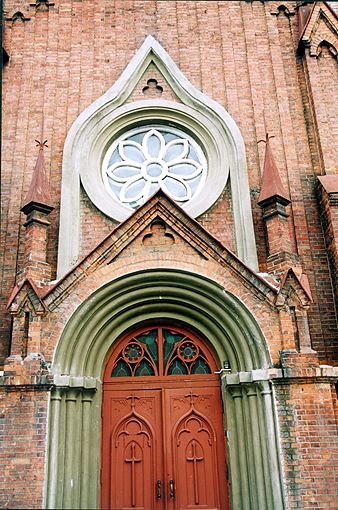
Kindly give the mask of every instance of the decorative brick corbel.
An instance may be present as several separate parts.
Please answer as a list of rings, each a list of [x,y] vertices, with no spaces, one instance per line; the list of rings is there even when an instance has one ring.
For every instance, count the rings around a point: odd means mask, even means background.
[[[13,23],[18,20],[20,20],[23,22],[29,21],[31,19],[30,17],[26,17],[21,11],[17,11],[10,17],[6,17],[5,19],[6,21],[10,21]]]
[[[50,10],[48,9],[56,4],[53,2],[49,2],[49,0],[36,0],[36,2],[34,3],[30,3],[30,7],[31,6],[36,8],[36,10],[40,9],[41,10]]]
[[[291,7],[291,9],[284,3],[282,3],[275,9],[271,11],[271,15],[274,15],[278,17],[281,13],[288,17],[293,16],[297,13]]]
[[[313,43],[310,47],[310,56],[316,56],[318,59],[322,53],[323,47],[328,47],[328,49],[331,54],[334,58],[337,58],[338,52],[338,39],[335,44],[332,42],[325,39],[321,39],[323,40],[318,40]]]

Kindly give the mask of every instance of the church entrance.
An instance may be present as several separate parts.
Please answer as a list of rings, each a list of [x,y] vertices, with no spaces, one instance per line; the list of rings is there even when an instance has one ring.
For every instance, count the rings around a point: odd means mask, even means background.
[[[214,373],[218,368],[214,357],[201,337],[176,325],[160,325],[153,327],[145,327],[128,334],[120,341],[108,360],[104,376],[102,422],[101,508],[113,510],[140,509],[146,510],[207,509],[227,510],[229,506],[226,473],[226,463],[222,405],[219,376]]]

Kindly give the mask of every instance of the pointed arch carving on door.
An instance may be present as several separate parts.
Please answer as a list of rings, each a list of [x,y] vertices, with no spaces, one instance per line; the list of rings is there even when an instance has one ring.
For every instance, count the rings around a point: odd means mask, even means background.
[[[105,466],[109,477],[109,484],[113,481],[114,485],[112,489],[115,493],[120,492],[122,487],[129,494],[132,507],[135,507],[136,501],[137,488],[141,486],[144,490],[151,480],[156,463],[155,454],[155,432],[150,423],[145,421],[141,415],[135,411],[135,395],[126,398],[130,401],[131,408],[130,412],[119,421],[111,432],[109,450],[114,452],[114,465]],[[120,466],[118,476],[113,478],[112,473],[116,465]],[[132,475],[129,478],[130,485],[125,487],[125,482],[128,478],[130,470]],[[116,402],[117,405],[123,406],[123,401]]]

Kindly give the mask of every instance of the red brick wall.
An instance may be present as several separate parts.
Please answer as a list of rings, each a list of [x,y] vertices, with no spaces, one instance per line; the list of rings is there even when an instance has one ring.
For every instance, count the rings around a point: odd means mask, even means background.
[[[289,385],[276,386],[276,392],[280,422],[281,446],[284,459],[284,471],[289,502],[289,510],[303,508],[308,510],[329,509],[336,509],[338,498],[338,451],[337,420],[335,416],[335,408],[337,404],[337,396],[330,385],[325,383],[309,384],[300,380],[297,385],[295,380]]]
[[[65,138],[72,123],[82,111],[114,83],[149,33],[154,35],[193,84],[225,107],[239,126],[245,140],[260,270],[266,270],[266,246],[260,208],[255,204],[260,186],[265,146],[256,144],[268,132],[275,136],[271,143],[284,186],[289,190],[292,201],[290,223],[292,250],[298,253],[304,270],[309,276],[314,303],[309,313],[313,344],[323,360],[332,361],[336,355],[336,328],[329,272],[314,193],[315,175],[320,170],[322,154],[315,140],[309,112],[314,105],[301,59],[295,55],[298,33],[297,16],[275,15],[280,2],[206,2],[163,2],[131,0],[115,1],[97,0],[94,6],[86,2],[62,0],[50,8],[20,7],[28,21],[5,21],[4,45],[11,58],[4,71],[3,144],[3,212],[4,244],[1,249],[2,289],[1,309],[5,317],[1,324],[2,345],[0,357],[7,356],[10,321],[3,308],[15,282],[15,272],[22,266],[24,227],[20,208],[29,186],[37,154],[33,139],[41,137],[42,123],[49,146],[45,154],[55,210],[50,217],[52,224],[49,230],[48,257],[54,278],[56,265],[62,153]],[[212,233],[231,247],[234,243],[229,222],[229,198],[227,194],[199,221]],[[108,232],[113,223],[87,203],[83,209],[83,248],[90,248]],[[332,63],[326,53],[315,72],[322,73],[320,87],[333,85]],[[12,16],[19,8],[17,2],[10,0],[5,3],[5,18]],[[321,122],[321,138],[325,137],[335,121],[330,116],[330,125]],[[327,97],[322,106],[328,117],[329,105]],[[316,57],[309,57],[310,66],[316,66]],[[297,3],[288,2],[289,12]],[[329,136],[327,144],[332,147]]]
[[[318,58],[297,52],[299,32],[297,16],[277,11],[278,1],[212,1],[98,0],[94,1],[58,0],[50,8],[6,0],[5,19],[20,11],[30,20],[5,21],[3,44],[10,57],[3,76],[2,214],[0,256],[0,364],[8,356],[12,322],[5,306],[24,261],[24,216],[20,211],[29,187],[37,156],[35,138],[48,139],[45,160],[55,210],[50,215],[47,255],[54,279],[56,272],[63,144],[71,125],[81,112],[111,87],[149,34],[158,40],[193,85],[221,104],[235,120],[245,141],[252,206],[260,271],[267,270],[267,242],[261,207],[257,206],[264,159],[264,144],[256,144],[267,132],[275,137],[270,142],[283,184],[291,199],[288,222],[291,250],[298,257],[303,271],[308,276],[314,301],[308,313],[312,346],[318,351],[321,363],[338,363],[338,339],[334,300],[329,263],[331,247],[325,240],[327,214],[320,218],[315,192],[318,174],[336,173],[338,127],[334,109],[337,79],[336,62],[326,47]],[[276,385],[279,410],[283,460],[290,508],[324,509],[337,508],[338,494],[337,393],[328,383],[299,384]],[[1,438],[0,507],[42,507],[46,431],[47,391],[20,389],[1,392],[0,431]],[[279,324],[277,312],[268,312],[259,301],[234,279],[224,277],[229,289],[254,311],[267,339],[276,365],[283,338],[289,348],[295,342],[291,318],[285,316]],[[229,184],[216,204],[199,219],[200,224],[231,249],[235,248]],[[67,316],[87,295],[94,283],[89,279],[76,297],[64,302],[57,314],[42,319],[41,349],[49,362]],[[93,248],[116,224],[97,210],[83,192],[81,199],[82,255]],[[162,251],[144,247],[139,242],[117,262],[115,276],[126,270],[130,253],[135,253],[135,267],[144,268],[146,252],[148,268],[168,261]],[[185,247],[179,239],[176,244],[177,251],[171,260],[173,267],[199,270],[203,262],[191,250],[183,263],[181,254]],[[223,278],[216,264],[202,270],[212,278]],[[285,3],[291,14],[297,5],[295,1]],[[134,97],[141,97],[141,88],[136,88]],[[105,281],[104,272],[96,277]],[[167,99],[175,99],[167,90]]]
[[[48,390],[39,388],[32,389],[21,387],[7,390],[0,386],[0,462],[1,466],[0,477],[0,508],[43,508],[43,485],[45,466],[47,414]]]
[[[337,271],[338,267],[338,255],[337,251],[338,241],[338,202],[336,194],[328,195],[327,193],[319,183],[318,185],[318,201],[320,205],[321,217],[321,222],[324,230],[327,253],[328,258],[330,263],[332,283],[334,291],[336,310],[338,305],[338,275]],[[331,347],[327,342],[327,350],[330,351],[335,352],[335,336],[333,331],[332,337],[333,339]]]

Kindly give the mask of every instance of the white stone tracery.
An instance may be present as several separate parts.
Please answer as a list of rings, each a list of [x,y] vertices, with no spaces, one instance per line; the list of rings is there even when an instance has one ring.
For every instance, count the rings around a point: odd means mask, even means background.
[[[156,190],[161,189],[174,200],[181,204],[189,201],[201,192],[207,176],[207,162],[202,150],[193,138],[180,130],[165,126],[157,126],[134,129],[125,133],[112,143],[105,156],[102,167],[102,177],[107,191],[112,195],[112,199],[133,208],[143,204]]]

